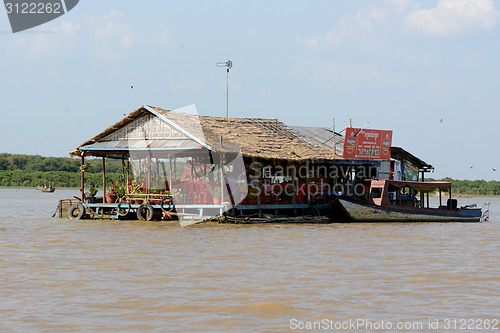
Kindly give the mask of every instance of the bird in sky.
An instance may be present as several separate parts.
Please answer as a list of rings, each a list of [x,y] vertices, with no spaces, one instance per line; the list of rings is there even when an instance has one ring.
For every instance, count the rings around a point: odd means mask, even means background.
[[[131,85],[130,88],[133,89],[133,85]]]
[[[474,168],[472,167],[474,166],[470,166],[470,169]]]
[[[443,119],[441,118],[440,122],[443,123]]]
[[[491,169],[496,172],[496,169],[494,168]]]

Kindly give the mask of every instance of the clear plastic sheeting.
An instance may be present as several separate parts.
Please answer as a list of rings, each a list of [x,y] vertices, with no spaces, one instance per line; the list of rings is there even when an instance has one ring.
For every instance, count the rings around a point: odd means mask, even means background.
[[[222,214],[241,202],[246,197],[248,190],[244,161],[239,147],[233,144],[220,142],[224,149],[224,153],[218,153],[217,147],[210,147],[205,140],[205,135],[195,105],[191,105],[169,112],[157,113],[157,117],[161,122],[148,120],[143,122],[141,127],[133,128],[126,147],[135,147],[138,139],[144,142],[151,140],[182,140],[183,145],[179,145],[174,149],[129,149],[130,170],[133,174],[135,191],[162,197],[170,196],[175,210],[167,214],[175,214],[179,220],[181,225],[185,226],[205,220],[216,219],[218,215]]]

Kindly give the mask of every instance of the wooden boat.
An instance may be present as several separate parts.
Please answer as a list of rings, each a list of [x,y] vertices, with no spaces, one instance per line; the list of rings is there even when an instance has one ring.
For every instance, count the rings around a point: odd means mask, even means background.
[[[457,200],[451,198],[451,182],[418,182],[387,180],[367,180],[365,186],[367,190],[364,196],[358,198],[343,196],[339,196],[339,201],[349,218],[354,221],[377,222],[477,222],[481,220],[482,214],[482,209],[472,205],[457,208]],[[429,193],[436,191],[439,190],[439,207],[433,208],[429,207]],[[449,196],[446,205],[442,205],[442,192],[448,192]]]
[[[39,186],[38,189],[39,189],[43,192],[51,193],[55,191],[55,187],[51,185],[49,186],[50,185],[45,185],[43,186]]]

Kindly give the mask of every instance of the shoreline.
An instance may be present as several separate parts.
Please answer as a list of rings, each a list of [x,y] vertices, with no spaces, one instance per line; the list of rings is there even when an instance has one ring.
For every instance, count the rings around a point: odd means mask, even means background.
[[[483,195],[469,194],[459,193],[453,194],[452,192],[452,198],[458,198],[456,199],[465,198],[500,198],[500,195]],[[0,189],[28,189],[39,190],[35,187],[12,186],[0,186]],[[80,190],[80,188],[78,187],[57,187],[56,190]],[[435,193],[430,195],[430,196],[435,197],[439,197],[439,193]],[[444,192],[443,194],[443,198],[447,197]]]

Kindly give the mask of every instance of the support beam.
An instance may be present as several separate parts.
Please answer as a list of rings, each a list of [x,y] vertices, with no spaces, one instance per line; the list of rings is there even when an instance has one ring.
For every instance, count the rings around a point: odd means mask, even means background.
[[[103,203],[106,203],[106,169],[105,156],[103,156],[102,160],[103,178],[103,184],[102,182],[103,190]]]
[[[129,194],[130,194],[129,191],[129,184],[130,174],[129,176],[130,170],[130,160],[127,156],[127,165],[126,169],[127,167],[126,174],[126,193]]]
[[[85,163],[84,154],[82,151],[81,160],[81,194],[81,198],[82,202],[84,201],[85,197],[84,193],[85,183],[85,179],[83,167]]]
[[[451,206],[447,207],[451,210],[452,206],[451,199],[452,201],[452,193],[451,186],[450,184],[449,191],[449,205]]]
[[[172,158],[173,157],[169,156],[169,181],[168,188],[170,192],[171,195],[173,190],[172,177],[173,172],[172,167]]]
[[[306,165],[306,173],[307,171],[306,178],[306,190],[307,200],[307,204],[310,204],[310,194],[309,177],[309,163],[307,160]]]
[[[333,135],[333,157],[335,158],[337,155],[336,142],[335,125],[335,120],[333,117],[333,131],[332,129]]]

